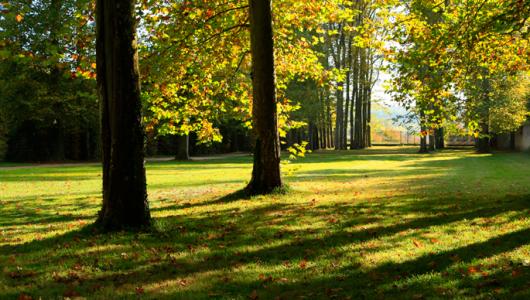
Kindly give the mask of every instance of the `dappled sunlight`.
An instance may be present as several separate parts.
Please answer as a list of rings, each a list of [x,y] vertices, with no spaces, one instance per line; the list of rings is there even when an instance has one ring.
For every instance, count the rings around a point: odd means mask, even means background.
[[[99,174],[94,168],[88,179],[46,180],[48,174],[61,174],[54,168],[34,169],[43,179],[33,178],[29,184],[22,181],[2,181],[3,176],[13,178],[12,171],[22,178],[19,170],[0,172],[1,187],[10,191],[1,195],[0,263],[5,266],[0,285],[8,298],[24,292],[38,294],[43,288],[59,296],[72,287],[82,295],[96,294],[103,298],[113,295],[128,299],[140,294],[157,299],[188,298],[192,296],[246,298],[242,290],[255,290],[259,298],[284,297],[326,298],[331,296],[388,297],[397,289],[407,298],[425,294],[446,297],[497,295],[501,297],[510,293],[529,294],[524,282],[530,275],[528,265],[530,220],[528,215],[530,186],[530,158],[513,154],[475,155],[467,151],[450,151],[428,156],[378,148],[349,154],[317,153],[296,162],[294,171],[287,178],[291,192],[249,198],[233,193],[245,186],[251,167],[248,158],[237,158],[235,164],[224,161],[213,168],[202,169],[200,162],[187,163],[165,162],[148,164],[149,196],[155,228],[150,232],[99,234],[91,226],[100,207]],[[63,189],[68,184],[78,184],[79,191]]]

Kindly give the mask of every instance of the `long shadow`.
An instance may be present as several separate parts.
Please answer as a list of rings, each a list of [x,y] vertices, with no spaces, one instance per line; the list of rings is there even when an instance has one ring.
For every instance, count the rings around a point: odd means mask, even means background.
[[[47,278],[37,286],[31,286],[32,278],[10,278],[5,274],[1,274],[10,285],[28,285],[28,293],[37,296],[41,290],[59,290],[57,297],[65,288],[65,283],[73,285],[76,280],[82,295],[89,295],[93,286],[104,285],[113,287],[149,285],[194,275],[239,272],[241,265],[259,263],[266,266],[281,266],[285,261],[314,260],[324,257],[334,258],[336,249],[348,249],[349,245],[392,237],[400,238],[400,234],[433,226],[444,226],[464,221],[506,215],[516,218],[527,217],[529,194],[507,197],[490,195],[487,199],[460,203],[451,195],[432,199],[425,197],[410,201],[398,196],[393,199],[401,205],[393,205],[392,201],[370,202],[343,202],[332,205],[307,206],[282,203],[265,203],[257,208],[245,209],[246,197],[236,192],[198,205],[218,205],[241,202],[241,209],[229,209],[160,218],[155,221],[162,229],[147,234],[121,233],[109,236],[98,234],[89,226],[81,230],[21,245],[0,245],[0,258],[10,256],[31,258],[21,264],[23,268],[37,270],[38,276]],[[351,262],[344,266],[337,266],[330,274],[310,269],[293,271],[301,274],[299,280],[272,280],[265,286],[261,278],[227,281],[210,276],[212,292],[227,298],[247,298],[243,291],[257,290],[261,299],[273,299],[276,295],[288,299],[304,296],[311,299],[342,298],[366,299],[387,298],[417,298],[418,293],[443,296],[435,279],[421,279],[430,276],[442,276],[443,280],[456,282],[462,292],[471,294],[445,295],[450,298],[470,296],[483,298],[491,294],[505,299],[518,288],[523,296],[530,273],[527,266],[518,266],[519,277],[515,279],[495,271],[485,282],[463,276],[459,269],[479,258],[492,257],[528,244],[530,240],[530,228],[523,228],[516,231],[499,235],[488,240],[397,262],[390,262],[367,268],[360,267],[365,257],[363,253],[351,253]],[[99,275],[80,279],[46,277],[45,273],[52,273],[55,265],[67,263],[74,265],[79,261],[93,269],[106,270]],[[310,219],[338,216],[338,220],[323,227],[316,226],[287,230],[285,225],[296,224],[304,217]],[[188,299],[200,295],[207,297],[205,291],[184,290],[154,295],[156,299]],[[393,224],[369,227],[381,217],[375,217],[376,212],[386,215],[403,216],[422,212],[421,217],[402,219]],[[441,161],[420,162],[410,166],[426,172],[429,167],[440,169],[447,167],[447,162]],[[415,173],[384,170],[370,173],[374,176],[385,176],[397,178]],[[142,255],[125,263],[119,252],[129,255],[138,251],[149,252],[155,258]],[[470,163],[488,161],[485,157],[461,158]],[[355,178],[356,171],[344,171],[340,176]],[[420,186],[427,185],[430,179],[421,179],[413,184]],[[0,298],[17,298],[18,294],[0,294]],[[510,280],[511,289],[497,291]],[[134,292],[116,298],[135,298]],[[186,208],[177,206],[160,208],[166,210]],[[440,176],[453,177],[457,175],[435,172]],[[452,161],[453,168],[467,168],[461,165]],[[326,176],[325,172],[316,171],[315,176]],[[385,250],[374,246],[373,252]],[[292,180],[306,180],[301,176]]]
[[[200,237],[206,232],[221,232],[210,244],[210,253],[202,260],[193,262],[184,258],[174,259],[165,257],[157,261],[137,261],[124,271],[82,280],[85,288],[102,283],[143,285],[199,273],[231,269],[240,264],[248,264],[257,260],[264,264],[279,264],[283,261],[310,260],[329,254],[330,250],[350,244],[390,236],[409,230],[441,225],[481,217],[490,217],[510,211],[524,213],[525,202],[518,198],[512,200],[512,205],[495,208],[480,208],[463,212],[449,212],[435,216],[409,220],[398,224],[351,232],[344,230],[355,224],[370,222],[367,220],[350,220],[337,224],[333,232],[324,237],[306,238],[311,235],[310,230],[303,230],[284,232],[279,235],[268,223],[272,221],[283,223],[295,222],[298,215],[292,211],[294,206],[278,203],[242,212],[235,212],[231,210],[221,211],[214,216],[206,214],[198,216],[160,218],[159,222],[166,221],[173,226],[160,233],[155,232],[137,241],[155,249],[170,247],[169,253],[184,251],[188,249],[200,248],[203,241]],[[323,288],[341,289],[343,295],[367,296],[362,294],[363,286],[383,287],[394,282],[396,276],[412,277],[445,270],[455,263],[452,259],[456,254],[464,262],[472,260],[480,253],[484,256],[490,256],[516,248],[529,242],[529,228],[503,235],[487,241],[401,263],[387,263],[368,272],[386,274],[378,279],[370,278],[364,270],[348,267],[341,270],[336,274],[344,274],[339,278],[313,278],[307,282],[298,284],[290,283],[271,283],[265,295],[314,292],[315,297],[326,296],[319,294]],[[72,232],[56,237],[21,245],[0,247],[0,253],[4,255],[13,254],[18,256],[26,254],[47,253],[56,249],[59,245],[76,243],[82,249],[93,240],[102,240],[102,248],[106,243],[127,245],[134,236],[124,233],[117,237],[108,237],[95,233],[89,225],[82,230]],[[363,204],[316,207],[311,210],[301,210],[300,214],[329,215],[347,211],[355,213]],[[258,278],[251,283],[237,282],[216,286],[217,289],[237,294],[237,289],[247,284],[250,289],[260,288],[260,283]],[[238,254],[236,249],[278,239],[284,241],[281,245],[263,248]],[[55,288],[63,283],[50,280],[47,284],[32,291],[33,295],[38,295],[39,289]],[[65,259],[64,253],[59,253],[56,258],[46,258],[47,263],[60,262]],[[217,199],[223,202],[241,199],[237,194]],[[253,226],[254,234],[248,235],[247,226]],[[39,264],[33,262],[26,267],[35,267]],[[172,294],[177,299],[185,294]],[[433,270],[432,261],[436,261],[436,266]],[[18,280],[9,280],[15,285]]]

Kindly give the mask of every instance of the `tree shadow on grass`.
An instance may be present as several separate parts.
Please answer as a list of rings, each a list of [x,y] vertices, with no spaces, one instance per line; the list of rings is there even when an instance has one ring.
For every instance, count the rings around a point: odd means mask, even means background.
[[[166,224],[165,228],[148,233],[132,233],[124,232],[108,235],[98,234],[91,225],[56,237],[20,245],[0,247],[1,256],[13,255],[19,259],[18,264],[23,270],[34,270],[36,274],[26,278],[8,275],[16,269],[12,264],[4,278],[11,285],[27,286],[37,277],[46,278],[30,288],[23,289],[35,297],[42,294],[59,296],[72,287],[82,295],[89,295],[103,288],[130,288],[130,292],[121,290],[118,296],[126,298],[134,296],[136,286],[146,286],[170,280],[191,280],[168,294],[153,294],[153,298],[177,299],[196,296],[200,298],[207,297],[207,291],[193,290],[193,280],[208,280],[209,292],[229,297],[244,298],[254,290],[266,300],[280,294],[287,298],[304,296],[316,299],[335,296],[361,298],[394,297],[396,288],[404,298],[413,297],[419,288],[425,295],[439,295],[440,290],[436,280],[420,279],[424,276],[447,272],[444,280],[456,281],[464,293],[491,293],[498,283],[486,284],[481,291],[475,291],[473,278],[461,277],[459,272],[451,269],[471,262],[478,257],[490,257],[529,244],[530,228],[522,229],[483,241],[395,263],[389,262],[367,269],[360,266],[366,253],[340,253],[335,249],[344,249],[352,245],[397,235],[401,232],[480,218],[493,217],[507,212],[522,213],[525,203],[523,197],[512,199],[509,205],[492,208],[471,208],[464,211],[448,210],[435,216],[405,220],[397,224],[353,231],[348,229],[356,225],[368,225],[372,222],[360,213],[365,203],[318,206],[308,209],[289,204],[276,203],[245,210],[233,210],[229,209],[189,216],[158,218],[157,222]],[[341,221],[324,227],[290,230],[282,225],[296,224],[302,214],[308,218],[338,215],[346,215],[354,219]],[[297,275],[288,279],[274,278],[268,283],[245,267],[258,263],[262,266],[280,266],[290,261],[285,273]],[[352,255],[328,274],[312,267],[302,268],[298,266],[298,261],[313,261],[324,258],[337,259],[345,255]],[[514,289],[524,289],[524,281],[510,283],[510,288],[499,292],[502,297]],[[220,202],[241,200],[237,194],[218,198]],[[519,276],[529,278],[528,268],[518,268]],[[411,207],[402,206],[395,208],[394,213],[406,213]],[[66,271],[53,277],[52,273],[60,270],[59,265],[67,265]],[[241,274],[226,282],[222,274]],[[8,298],[17,298],[17,293],[2,295]],[[503,286],[506,279],[494,277]],[[385,250],[376,248],[369,250],[375,252]],[[245,280],[246,273],[254,277]]]
[[[290,203],[264,201],[249,207],[249,199],[235,193],[192,206],[182,207],[164,207],[159,210],[191,209],[178,215],[156,219],[157,229],[149,233],[119,233],[103,235],[93,231],[91,227],[50,238],[21,245],[0,246],[0,259],[7,269],[0,279],[16,289],[0,294],[0,298],[17,298],[20,291],[46,298],[60,297],[65,291],[73,289],[83,296],[128,299],[138,297],[165,299],[247,298],[255,290],[260,299],[273,299],[277,296],[287,299],[303,297],[310,299],[345,298],[362,299],[445,297],[507,298],[514,294],[523,297],[528,294],[529,271],[527,266],[514,263],[495,266],[477,266],[476,261],[502,255],[528,245],[530,241],[530,228],[514,228],[508,232],[500,231],[486,239],[445,247],[431,253],[421,251],[420,245],[400,259],[393,257],[376,263],[370,261],[374,255],[400,247],[414,239],[420,239],[422,230],[430,228],[452,228],[454,224],[463,223],[471,229],[480,227],[474,220],[488,220],[498,226],[527,217],[529,195],[505,196],[492,194],[481,200],[473,195],[422,197],[410,200],[407,195],[369,201],[341,201],[330,205],[310,202]],[[437,175],[452,178],[458,175],[437,171],[448,167],[447,162],[420,162],[413,167],[423,168],[434,167]],[[384,170],[374,171],[373,176],[397,178],[391,189],[404,183],[397,179],[414,174]],[[414,186],[427,187],[433,178],[415,180]],[[37,273],[30,276],[17,276],[17,267]],[[207,205],[213,208],[205,211],[190,210]],[[339,175],[355,179],[355,171]],[[454,239],[459,239],[459,232],[453,232]],[[473,164],[487,158],[477,157]],[[145,288],[144,292],[138,293],[137,287]],[[301,192],[293,196],[308,196]],[[470,267],[481,270],[469,272]],[[174,287],[165,289],[165,283]]]

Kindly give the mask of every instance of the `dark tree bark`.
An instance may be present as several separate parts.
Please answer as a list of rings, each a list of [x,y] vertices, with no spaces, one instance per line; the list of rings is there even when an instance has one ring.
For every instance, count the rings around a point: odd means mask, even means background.
[[[175,158],[176,160],[185,161],[190,159],[189,152],[189,135],[179,135],[177,136],[176,137],[176,151]]]
[[[282,187],[280,168],[280,144],[278,128],[274,58],[271,0],[249,0],[251,45],[253,81],[253,123],[256,139],[252,177],[250,182],[246,189],[251,194],[264,194],[272,192],[274,189]]]
[[[419,153],[429,153],[429,151],[427,145],[427,136],[423,136],[423,134],[420,138],[420,148]]]
[[[435,130],[436,144],[436,149],[443,149],[445,148],[444,135],[444,130],[443,128],[439,128]]]
[[[96,31],[97,71],[98,94],[101,107],[101,128],[103,171],[103,203],[97,223],[107,230],[144,227],[150,225],[150,213],[147,199],[145,170],[144,163],[144,132],[141,122],[140,86],[138,64],[137,50],[135,37],[134,0],[97,0],[97,27]]]
[[[355,104],[355,127],[353,149],[361,149],[365,148],[364,141],[365,137],[365,133],[364,131],[366,122],[365,119],[365,109],[364,105],[365,97],[364,93],[365,91],[364,87],[365,83],[365,49],[359,49],[359,62],[358,87],[356,95]]]
[[[479,153],[490,153],[491,151],[491,146],[489,134],[489,128],[487,124],[482,124],[482,130],[481,134],[482,136],[478,138],[476,144],[478,154]]]

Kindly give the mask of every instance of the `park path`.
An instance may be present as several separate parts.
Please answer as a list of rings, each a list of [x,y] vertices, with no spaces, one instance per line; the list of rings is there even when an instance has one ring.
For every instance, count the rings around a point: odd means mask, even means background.
[[[72,163],[45,163],[27,164],[16,166],[0,167],[0,171],[5,170],[30,169],[31,168],[65,167],[94,166],[100,165],[100,162],[74,162]],[[250,156],[250,153],[236,152],[235,153],[221,154],[217,155],[205,156],[196,156],[190,157],[191,161],[202,161],[224,159],[229,158]],[[150,157],[146,158],[146,162],[158,162],[171,161],[175,159],[170,156],[166,157]]]

